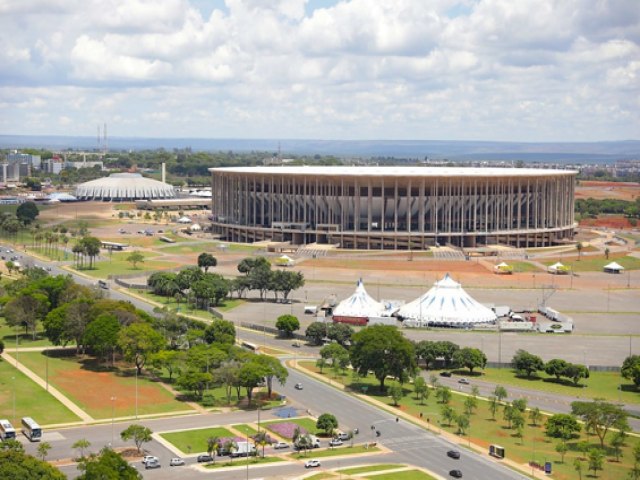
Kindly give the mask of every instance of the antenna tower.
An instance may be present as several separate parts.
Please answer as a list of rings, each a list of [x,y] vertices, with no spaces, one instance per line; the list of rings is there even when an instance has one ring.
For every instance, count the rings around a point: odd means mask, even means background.
[[[104,152],[105,154],[108,150],[107,131],[107,124],[105,121],[104,125],[103,134],[104,138],[103,145]]]
[[[100,151],[101,149],[101,134],[100,125],[98,125],[97,128],[97,151]]]

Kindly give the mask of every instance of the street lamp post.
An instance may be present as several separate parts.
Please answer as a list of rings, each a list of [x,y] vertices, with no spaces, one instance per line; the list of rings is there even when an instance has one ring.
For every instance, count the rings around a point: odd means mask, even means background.
[[[138,369],[136,365],[135,372],[135,416],[137,420],[138,418]]]
[[[114,435],[114,423],[115,403],[116,398],[115,396],[111,396],[112,408],[111,430],[111,444],[112,448],[113,448],[115,436]]]
[[[16,377],[14,376],[12,377],[13,385],[13,420],[16,425],[17,425],[16,411]]]

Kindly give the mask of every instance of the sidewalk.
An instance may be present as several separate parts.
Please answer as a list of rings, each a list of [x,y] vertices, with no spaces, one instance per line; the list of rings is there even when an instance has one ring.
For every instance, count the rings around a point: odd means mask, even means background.
[[[57,389],[49,383],[48,386],[48,392],[70,410],[85,423],[95,422],[95,419],[88,414]],[[47,389],[47,383],[40,377],[21,363],[19,362],[5,350],[1,355],[6,362],[14,366],[38,385],[44,389]]]

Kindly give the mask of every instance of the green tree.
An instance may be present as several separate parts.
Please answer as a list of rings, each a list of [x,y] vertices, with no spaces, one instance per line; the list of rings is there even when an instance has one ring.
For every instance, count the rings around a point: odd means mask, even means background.
[[[603,469],[604,458],[604,454],[602,450],[597,448],[594,448],[589,450],[587,459],[588,463],[588,469],[593,471],[594,476],[597,477],[597,471]]]
[[[97,354],[100,359],[105,359],[108,353],[113,352],[118,340],[118,334],[120,330],[120,324],[115,316],[110,314],[104,313],[99,316],[88,325],[85,331],[83,339],[83,344],[92,349]]]
[[[470,420],[469,416],[465,414],[466,415],[458,415],[456,419],[456,423],[458,427],[458,432],[456,432],[460,435],[465,435],[466,430],[469,428],[470,424]]]
[[[164,337],[158,332],[148,323],[134,323],[121,329],[118,336],[118,345],[122,351],[126,360],[131,361],[135,364],[138,374],[141,374],[148,357],[153,354],[161,350],[166,344]]]
[[[404,396],[404,391],[401,385],[399,384],[393,384],[389,389],[389,393],[392,398],[394,406],[398,406],[400,401]]]
[[[628,413],[621,407],[598,399],[591,402],[586,402],[576,401],[571,404],[573,414],[581,417],[585,424],[586,429],[595,433],[599,437],[601,449],[604,449],[604,441],[609,429],[613,427],[627,431],[630,430],[627,421]]]
[[[464,410],[465,414],[469,417],[474,414],[474,412],[478,405],[478,402],[476,398],[471,396],[469,396],[465,398],[464,403]]]
[[[253,438],[256,445],[262,447],[262,458],[266,457],[265,456],[265,446],[270,443],[270,439],[269,434],[265,431],[261,431],[256,434]]]
[[[440,350],[437,342],[424,340],[419,342],[415,346],[415,350],[417,359],[423,361],[425,370],[430,368],[430,367],[440,355]]]
[[[141,425],[132,424],[123,431],[122,431],[120,435],[123,441],[133,440],[138,452],[141,453],[141,449],[143,444],[151,441],[153,432],[148,428]]]
[[[576,458],[577,459],[574,459],[573,465],[574,469],[579,476],[579,480],[582,480],[582,475],[583,467],[582,463],[580,459]]]
[[[524,373],[527,378],[531,378],[533,374],[544,369],[544,361],[539,357],[521,349],[516,352],[512,360],[512,363],[515,369],[520,373]]]
[[[299,330],[300,326],[300,323],[296,316],[286,314],[278,317],[276,323],[276,327],[279,331],[284,337],[291,337],[293,332]]]
[[[144,256],[140,251],[134,250],[128,255],[126,259],[127,261],[128,262],[132,264],[133,269],[137,269],[137,265],[138,263],[142,263],[146,260]]]
[[[579,384],[580,379],[585,378],[589,378],[589,369],[583,365],[573,364],[569,363],[563,372],[563,376],[570,378],[575,386]]]
[[[438,357],[444,358],[445,366],[448,368],[451,364],[454,354],[461,348],[456,344],[449,341],[437,341]]]
[[[418,375],[414,381],[414,390],[416,397],[420,402],[421,406],[424,404],[424,400],[429,398],[430,391],[428,387],[424,378]]]
[[[437,399],[439,399],[440,403],[444,404],[448,404],[452,398],[452,394],[450,388],[445,386],[441,386],[436,389],[435,395]]]
[[[6,448],[6,441],[0,449],[0,478],[8,480],[39,479],[37,480],[65,480],[66,476],[61,471],[45,462],[25,453],[23,447],[17,442],[21,448]]]
[[[323,368],[327,366],[327,361],[326,359],[321,357],[316,362],[316,368],[317,366],[320,370],[321,374],[323,373]]]
[[[173,375],[179,372],[182,364],[184,362],[185,356],[183,351],[173,350],[162,350],[155,353],[150,357],[150,361],[154,368],[166,370],[169,376],[169,382],[173,382]]]
[[[205,341],[210,344],[217,343],[232,345],[235,343],[236,336],[236,332],[234,323],[230,321],[221,319],[214,319],[210,325],[205,328],[204,337]]]
[[[204,269],[205,273],[207,273],[209,268],[217,266],[217,259],[212,255],[208,253],[204,252],[199,255],[197,259],[198,267]]]
[[[396,327],[385,325],[375,325],[364,328],[353,335],[350,353],[351,364],[360,375],[366,376],[371,370],[379,383],[380,392],[385,390],[385,380],[388,375],[399,379],[406,378],[407,375],[412,375],[416,369],[415,355],[412,342],[405,338]]]
[[[494,420],[500,404],[497,397],[493,395],[488,398],[489,402],[489,408],[492,415],[492,420]]]
[[[576,245],[576,249],[578,253],[578,262],[581,258],[581,252],[583,248],[583,246],[582,242],[577,242]]]
[[[306,328],[305,335],[313,345],[318,345],[322,344],[322,340],[327,336],[327,325],[323,322],[313,322]]]
[[[39,210],[35,203],[31,201],[26,201],[18,206],[16,211],[16,215],[17,219],[25,225],[28,225],[34,221],[39,214]]]
[[[465,367],[469,369],[470,373],[473,373],[474,368],[485,368],[487,361],[487,357],[482,351],[476,348],[466,347],[455,352],[452,359],[454,364],[456,365]]]
[[[555,450],[561,457],[561,463],[564,463],[564,458],[569,449],[567,444],[565,440],[561,440],[558,444],[556,444]]]
[[[552,359],[545,364],[544,370],[547,374],[551,376],[555,376],[557,380],[560,380],[564,373],[569,363],[564,360],[560,359]]]
[[[48,454],[52,447],[50,443],[48,442],[41,442],[38,446],[37,451],[39,456],[41,457],[42,461],[46,461],[46,458]]]
[[[117,453],[109,448],[104,448],[99,455],[87,458],[83,458],[78,465],[78,469],[84,472],[76,479],[79,480],[114,479],[121,480],[140,480],[144,477],[140,473]]]
[[[267,395],[269,399],[272,397],[273,391],[273,380],[276,379],[280,384],[284,386],[288,377],[288,371],[277,358],[267,355],[258,355],[254,360],[262,366],[261,372],[264,376],[264,378],[267,388]]]
[[[446,404],[441,407],[441,414],[442,418],[446,425],[451,426],[456,419],[457,417],[456,413],[452,407]]]
[[[305,282],[303,274],[300,272],[280,270],[271,273],[270,281],[271,279],[271,289],[277,294],[279,291],[286,302],[291,291],[296,290],[304,286]]]
[[[253,396],[253,391],[262,381],[266,373],[264,366],[257,361],[253,360],[242,364],[238,373],[238,380],[240,385],[245,388],[249,404],[250,406]]]
[[[555,438],[560,438],[564,440],[568,440],[576,436],[580,432],[581,428],[580,424],[575,416],[570,414],[555,414],[547,419],[546,426],[546,435]]]
[[[25,332],[31,329],[32,337],[35,341],[38,322],[42,321],[48,313],[50,305],[49,300],[46,295],[39,291],[32,292],[27,291],[20,293],[6,304],[3,309],[3,313],[6,323],[10,326],[17,327],[21,326],[25,328]]]
[[[213,462],[215,465],[215,459],[217,452],[219,449],[221,445],[221,441],[220,437],[216,436],[212,436],[214,437],[209,437],[207,440],[207,453],[213,458]]]
[[[72,446],[73,449],[77,449],[78,450],[80,454],[80,458],[84,458],[85,456],[85,450],[89,448],[91,444],[87,439],[82,438],[82,439],[77,440]]]
[[[344,346],[351,341],[352,336],[354,332],[353,328],[349,325],[342,323],[330,323],[326,328],[326,337],[337,342],[339,345]]]
[[[537,424],[542,418],[542,414],[539,409],[540,408],[536,407],[532,409],[531,409],[529,413],[529,418],[533,426],[537,426]]]
[[[640,385],[640,355],[633,355],[626,357],[622,365],[621,372],[623,377],[627,379],[632,380],[637,389]]]
[[[322,413],[318,418],[316,422],[316,428],[324,431],[327,435],[331,436],[338,427],[338,423],[337,418],[333,415],[329,413]]]
[[[624,431],[616,431],[613,435],[610,442],[610,446],[614,453],[616,462],[619,462],[622,455],[622,448],[625,444],[626,434]]]

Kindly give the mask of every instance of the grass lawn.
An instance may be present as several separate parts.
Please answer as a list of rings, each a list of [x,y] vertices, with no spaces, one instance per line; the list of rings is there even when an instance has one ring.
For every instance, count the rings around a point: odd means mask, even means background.
[[[538,377],[530,379],[515,376],[515,371],[507,368],[502,369],[486,368],[478,379],[485,381],[494,382],[508,387],[509,385],[521,387],[588,399],[601,398],[615,403],[621,400],[622,402],[640,404],[640,393],[635,388],[633,382],[623,378],[619,372],[590,372],[590,378],[581,380],[580,384],[587,387],[577,387],[570,384],[562,384],[554,382],[555,378],[547,376],[544,372],[540,372]],[[460,371],[462,375],[469,377],[468,372]],[[622,385],[622,392],[618,389]]]
[[[299,426],[303,428],[310,434],[317,435],[316,422],[310,418],[306,417],[302,417],[300,418],[292,418],[284,420],[276,420],[263,422],[261,423],[265,428],[270,430],[277,435],[281,435],[276,431],[271,429],[270,427],[276,424],[290,423],[294,423]],[[291,438],[288,439],[291,440]]]
[[[363,454],[379,452],[381,450],[376,446],[355,445],[354,447],[347,446],[325,449],[314,449],[310,450],[306,453],[292,453],[287,456],[299,460],[311,458],[324,458],[337,456]]]
[[[160,436],[180,450],[185,453],[189,453],[206,452],[208,444],[207,439],[213,437],[236,437],[233,433],[227,429],[222,427],[216,427],[212,428],[195,429],[176,432],[162,433]]]
[[[333,474],[335,473],[328,472],[323,472],[315,474],[309,477],[305,477],[305,480],[323,480],[336,478],[337,475]]]
[[[18,370],[12,365],[0,359],[0,416],[9,419],[17,430],[20,424],[20,419],[25,416],[31,416],[42,425],[46,425],[79,421],[80,419],[55,398]],[[14,401],[15,392],[15,416],[13,415]]]
[[[377,465],[372,465],[360,467],[349,468],[338,470],[336,471],[343,474],[351,475],[380,471],[402,468],[406,466],[402,464],[375,464]]]
[[[165,307],[170,311],[175,311],[179,313],[199,318],[204,321],[212,321],[218,318],[208,311],[199,309],[192,308],[188,303],[182,302],[178,304],[173,298],[165,297],[141,290],[132,290],[136,295],[140,295],[160,304]]]
[[[163,253],[180,255],[181,254],[208,253],[214,253],[218,251],[217,244],[208,242],[190,242],[186,240],[178,245],[170,245],[163,242],[164,247],[160,247],[157,249]]]
[[[241,457],[231,460],[230,457],[223,457],[225,458],[229,458],[228,462],[221,459],[214,463],[210,463],[206,465],[206,469],[216,469],[220,468],[229,467],[245,466],[249,463],[249,466],[254,465],[268,463],[283,462],[282,458],[276,457],[266,457],[257,456],[246,459]]]
[[[50,346],[51,342],[44,337],[42,325],[40,323],[36,330],[36,338],[34,341],[31,333],[26,334],[22,328],[18,330],[18,348],[29,347],[39,347]],[[4,342],[6,351],[9,353],[14,354],[16,345],[16,329],[5,324],[3,318],[0,322],[0,339]]]
[[[523,261],[507,261],[507,263],[513,267],[514,273],[518,273],[537,272],[542,271],[537,266],[529,262]]]
[[[257,434],[258,432],[256,429],[246,424],[239,424],[237,425],[232,425],[232,428],[237,431],[240,432],[245,436],[247,436],[247,435],[251,437]]]
[[[590,257],[582,256],[581,260],[574,259],[568,260],[561,260],[563,264],[569,267],[576,272],[602,271],[604,266],[614,261],[616,262],[628,270],[636,270],[640,269],[640,258],[629,256],[616,257],[611,254],[609,259],[602,257]],[[561,259],[557,259],[552,262],[547,261],[543,262],[547,265],[551,265]]]
[[[50,356],[46,356],[41,352],[20,352],[19,357],[20,361],[42,378],[45,378],[48,362],[49,381],[90,415],[97,419],[111,418],[113,409],[116,417],[136,415],[136,391],[137,390],[138,415],[153,414],[191,410],[189,406],[175,399],[174,395],[159,383],[142,376],[138,377],[136,389],[136,381],[132,368],[125,372],[106,369],[91,357],[61,356],[53,356],[58,352],[52,351]]]
[[[289,353],[282,350],[264,346],[265,347],[261,346],[259,348],[259,352],[265,354],[274,356],[277,355],[285,355]]]
[[[366,477],[372,480],[436,480],[432,476],[422,471],[418,470],[408,470],[404,471],[390,473]]]
[[[145,255],[145,261],[137,264],[137,268],[134,269],[131,263],[127,262],[124,258],[116,257],[114,252],[112,260],[99,261],[95,263],[93,269],[80,269],[81,273],[97,278],[106,278],[110,275],[139,273],[142,276],[160,270],[166,270],[176,268],[182,266],[174,262],[169,262],[157,260],[149,260],[157,255],[151,255],[146,252],[139,252]]]
[[[532,460],[542,463],[546,460],[554,463],[554,479],[567,480],[576,478],[573,466],[574,459],[580,457],[577,446],[578,442],[586,440],[592,448],[599,447],[598,438],[592,435],[588,437],[583,431],[580,437],[567,442],[569,449],[562,464],[560,456],[555,450],[558,440],[546,436],[544,428],[540,424],[533,426],[528,423],[524,427],[522,440],[516,436],[516,430],[507,428],[507,422],[503,420],[503,409],[499,408],[494,421],[489,408],[489,402],[478,398],[478,407],[470,418],[470,427],[460,439],[461,443],[472,442],[486,449],[493,443],[506,447],[507,457],[518,463],[525,463]],[[422,404],[414,396],[412,386],[406,383],[403,387],[405,394],[398,407],[393,407],[393,401],[386,393],[382,394],[378,391],[377,383],[371,375],[363,379],[345,375],[334,379],[345,384],[352,390],[362,393],[362,386],[368,386],[367,394],[388,405],[414,417],[419,418],[420,414],[432,425],[437,426],[454,434],[458,431],[457,426],[444,423],[442,416],[443,405],[435,397],[434,391],[430,388],[430,397]],[[626,477],[632,466],[634,446],[640,442],[638,438],[629,436],[623,449],[623,455],[620,462],[615,462],[610,448],[606,448],[605,470],[598,473],[599,480],[618,480]],[[457,415],[462,414],[465,396],[453,392],[449,405]],[[307,369],[318,371],[313,362],[300,362]],[[610,432],[605,441],[605,447],[612,436]],[[582,462],[586,473],[587,462]],[[535,443],[535,459],[532,457]],[[387,387],[394,383],[388,380]]]

